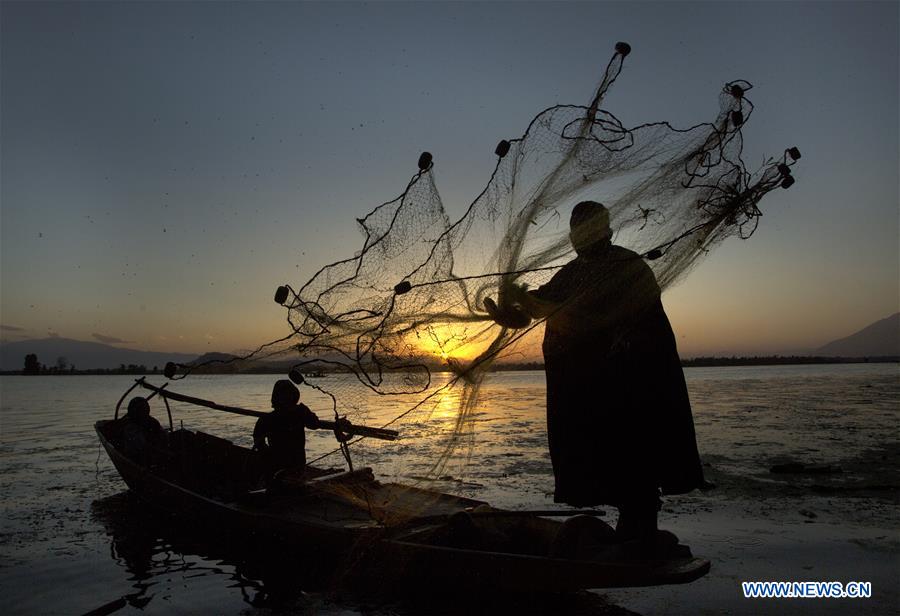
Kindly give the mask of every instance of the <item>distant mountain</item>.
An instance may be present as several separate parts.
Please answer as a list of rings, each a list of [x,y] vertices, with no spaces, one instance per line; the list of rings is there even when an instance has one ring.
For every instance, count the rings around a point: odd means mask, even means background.
[[[196,365],[211,362],[230,362],[238,360],[238,356],[232,354],[216,352],[208,352],[191,360],[190,364]]]
[[[208,352],[195,359],[188,363],[193,366],[198,366],[191,371],[196,374],[219,374],[224,373],[229,374],[244,371],[255,364],[253,361],[245,361],[232,354],[213,352]]]
[[[831,342],[817,349],[814,354],[826,356],[861,357],[900,356],[900,312],[876,322],[849,336]]]
[[[28,354],[36,354],[39,362],[49,367],[54,366],[59,357],[64,357],[70,366],[74,365],[78,370],[93,369],[108,369],[117,368],[122,364],[145,365],[149,370],[156,366],[161,370],[168,361],[186,363],[196,360],[197,356],[193,354],[151,352],[117,347],[96,342],[91,342],[55,337],[50,338],[19,341],[0,344],[0,370],[21,370],[24,365],[24,357]]]

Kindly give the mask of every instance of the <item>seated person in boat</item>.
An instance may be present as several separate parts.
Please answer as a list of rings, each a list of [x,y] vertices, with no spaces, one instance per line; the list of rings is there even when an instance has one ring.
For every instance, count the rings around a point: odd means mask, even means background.
[[[318,417],[305,405],[299,402],[300,395],[296,386],[289,380],[283,379],[276,382],[273,388],[271,400],[273,411],[258,419],[253,432],[254,448],[264,456],[267,477],[272,477],[278,470],[289,469],[302,473],[306,463],[305,450],[305,428],[316,429],[319,425]]]
[[[131,458],[142,463],[146,463],[152,447],[162,443],[165,433],[159,422],[150,415],[150,406],[147,398],[136,396],[129,401],[127,413],[122,420],[122,451]]]
[[[499,303],[487,298],[485,308],[498,324],[512,328],[526,327],[533,318],[547,318],[543,344],[547,385],[547,411],[549,446],[555,477],[555,501],[576,506],[611,504],[620,510],[617,532],[623,540],[634,538],[652,544],[656,538],[660,494],[683,494],[705,485],[697,447],[691,407],[672,329],[661,304],[659,287],[652,271],[639,254],[613,244],[608,210],[599,203],[588,201],[577,204],[571,215],[570,238],[577,255],[540,288],[530,291],[511,282],[500,290]]]

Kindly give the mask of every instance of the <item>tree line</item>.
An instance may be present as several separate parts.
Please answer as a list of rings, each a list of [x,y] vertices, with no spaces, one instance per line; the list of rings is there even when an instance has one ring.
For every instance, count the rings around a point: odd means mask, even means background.
[[[159,374],[159,366],[154,366],[150,370],[145,364],[120,364],[118,368],[78,370],[74,364],[69,363],[66,357],[60,356],[53,365],[48,366],[39,362],[36,354],[27,354],[24,359],[23,375],[54,375],[77,374]]]

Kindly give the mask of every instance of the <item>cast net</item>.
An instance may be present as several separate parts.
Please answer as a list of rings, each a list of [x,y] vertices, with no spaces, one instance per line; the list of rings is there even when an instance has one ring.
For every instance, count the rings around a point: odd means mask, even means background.
[[[499,142],[496,164],[486,185],[458,219],[450,220],[435,183],[432,156],[423,152],[416,172],[398,197],[379,205],[357,221],[363,236],[362,247],[351,257],[322,267],[304,285],[280,287],[276,300],[287,308],[288,337],[265,345],[242,359],[293,356],[295,376],[306,372],[304,400],[319,399],[319,416],[340,415],[358,423],[400,429],[402,438],[393,443],[358,438],[346,444],[360,464],[403,458],[407,463],[405,477],[434,478],[447,474],[447,464],[464,463],[471,449],[480,388],[487,372],[499,361],[525,357],[539,346],[544,321],[538,318],[518,328],[498,326],[485,310],[486,298],[499,298],[516,285],[538,288],[575,255],[569,237],[569,213],[575,204],[586,199],[601,202],[608,208],[614,243],[629,249],[650,265],[661,290],[673,285],[724,238],[752,236],[761,215],[758,205],[767,192],[793,184],[790,167],[800,155],[793,147],[751,172],[742,161],[743,131],[753,112],[747,81],[726,82],[719,95],[719,113],[712,121],[681,129],[659,121],[626,128],[605,106],[606,95],[620,74],[629,46],[619,43],[592,100],[586,105],[555,105],[537,114],[520,137]],[[386,450],[400,447],[404,453],[391,459]],[[319,458],[339,453],[337,448]]]

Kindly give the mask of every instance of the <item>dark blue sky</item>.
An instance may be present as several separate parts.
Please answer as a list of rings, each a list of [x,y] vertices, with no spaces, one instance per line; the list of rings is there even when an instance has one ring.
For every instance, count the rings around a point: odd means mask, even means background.
[[[803,150],[795,187],[766,198],[760,229],[750,242],[729,241],[664,298],[684,353],[806,350],[898,310],[898,2],[709,3],[2,3],[0,66],[0,282],[3,337],[58,335],[89,340],[94,333],[133,341],[135,347],[177,351],[243,349],[288,333],[271,291],[283,281],[300,283],[324,263],[350,255],[361,243],[353,220],[402,191],[423,149],[435,154],[437,181],[451,218],[460,214],[489,178],[497,140],[519,135],[536,112],[556,103],[587,103],[617,39],[635,48],[606,104],[627,126],[661,119],[686,127],[715,117],[718,91],[725,80],[748,79],[757,109],[745,132],[745,159],[751,168],[793,144]]]

